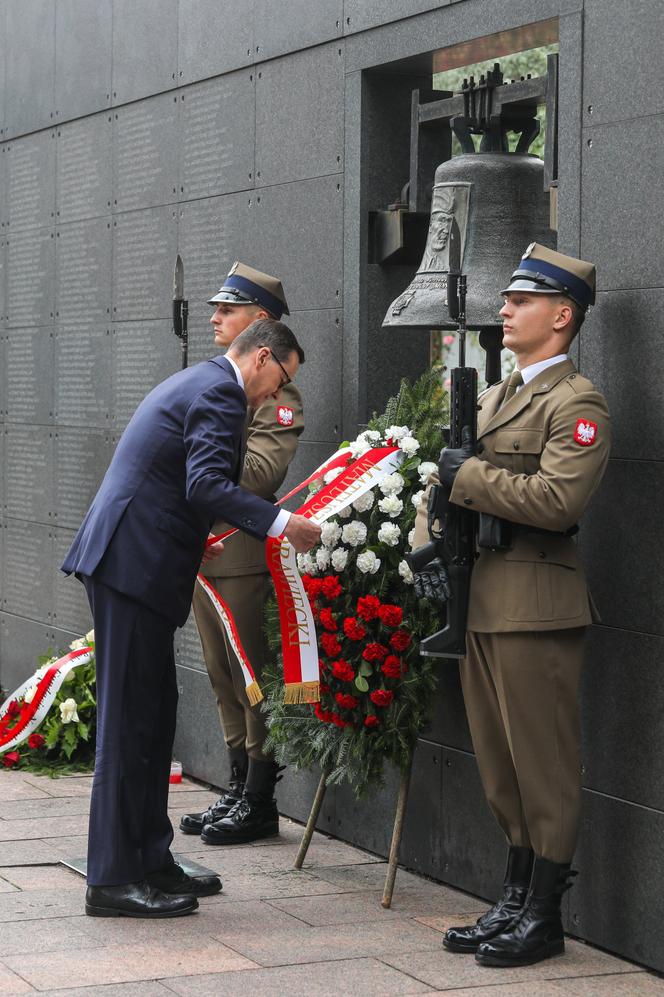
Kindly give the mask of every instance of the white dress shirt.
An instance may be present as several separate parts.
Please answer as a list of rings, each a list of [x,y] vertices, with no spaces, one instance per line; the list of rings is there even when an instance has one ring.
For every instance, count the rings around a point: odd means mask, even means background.
[[[519,370],[523,379],[523,384],[517,388],[517,392],[521,390],[527,384],[531,381],[540,373],[549,367],[562,362],[568,359],[568,355],[558,355],[551,358],[527,366]]]

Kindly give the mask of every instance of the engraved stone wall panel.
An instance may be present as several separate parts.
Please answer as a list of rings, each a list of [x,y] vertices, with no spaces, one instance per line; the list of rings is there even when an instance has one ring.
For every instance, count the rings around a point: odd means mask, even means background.
[[[304,311],[285,316],[285,320],[297,337],[305,352],[305,362],[298,371],[296,382],[303,399],[305,424],[303,438],[310,441],[329,441],[331,450],[341,439],[341,418],[342,342],[341,311],[334,309],[322,311]]]
[[[355,33],[430,10],[444,6],[455,0],[344,0],[344,11],[345,15],[344,30],[345,34]]]
[[[110,318],[111,300],[111,262],[112,240],[111,219],[107,218],[90,219],[58,226],[56,230],[56,308],[55,317],[58,322],[80,322],[89,325],[108,322]]]
[[[217,786],[228,785],[228,755],[219,721],[215,698],[207,673],[178,664],[176,670],[179,698],[173,757],[181,760],[185,772],[193,774],[200,780],[206,780]]]
[[[6,375],[7,361],[7,340],[8,334],[4,332],[0,325],[0,439],[2,439],[2,431],[7,414],[7,379]],[[0,510],[2,507],[2,500],[4,475],[0,475]],[[2,452],[0,450],[0,460],[2,456]],[[3,466],[0,462],[0,467]]]
[[[62,125],[57,131],[56,216],[60,223],[70,222],[77,219],[95,217],[110,213],[112,205],[112,153],[113,119],[112,114],[102,113]]]
[[[254,72],[247,69],[187,88],[182,95],[180,157],[178,197],[188,200],[252,188],[254,184],[254,135],[255,93]]]
[[[54,648],[56,644],[56,633],[50,626],[4,612],[0,612],[0,645],[2,657],[1,674],[2,687],[11,692],[24,682],[38,668],[38,659],[49,647]]]
[[[192,362],[206,358],[214,352],[209,322],[212,310],[207,301],[220,287],[233,262],[238,259],[267,272],[275,272],[262,265],[261,242],[255,236],[256,194],[250,192],[187,202],[179,207],[179,250],[185,266],[185,296],[189,301],[190,354]]]
[[[260,186],[342,172],[343,143],[344,69],[343,49],[337,42],[260,65],[256,72],[256,184]]]
[[[180,141],[179,122],[183,93],[175,94],[167,93],[119,108],[113,114],[113,211],[124,211],[169,203],[177,200],[177,160]]]
[[[7,266],[7,246],[5,238],[0,238],[0,330],[4,329],[6,322],[6,288]],[[0,164],[3,162],[0,159]],[[3,407],[0,404],[0,409]]]
[[[79,325],[58,325],[55,330],[55,394],[54,405],[55,419],[59,424],[97,428],[107,428],[111,425],[113,400],[113,366],[114,352],[110,326],[101,323]]]
[[[178,0],[141,0],[140,4],[132,0],[113,0],[112,92],[113,102],[117,104],[141,98],[176,86],[177,62]]]
[[[53,371],[53,334],[50,329],[43,327],[35,329],[10,329],[6,338],[5,404],[7,422],[47,425],[53,422],[54,398]]]
[[[94,4],[86,0],[58,0],[56,8],[55,37],[55,95],[56,117],[61,120],[90,113],[110,105],[111,96],[112,0],[95,0]]]
[[[55,432],[55,478],[54,482],[55,504],[54,521],[61,527],[78,528],[97,491],[111,458],[111,435],[103,431],[59,426]]]
[[[202,651],[201,643],[192,611],[184,627],[175,631],[175,647],[176,663],[191,669],[203,670],[207,678],[207,673]]]
[[[117,215],[113,221],[113,267],[112,316],[115,321],[146,319],[171,316],[172,308],[173,271],[177,244],[177,220],[175,208],[160,207]]]
[[[43,128],[53,123],[54,104],[55,50],[55,0],[21,0],[21,3],[6,3],[7,17],[5,81],[6,85],[6,135],[10,137]]]
[[[338,308],[342,304],[343,228],[343,199],[341,177],[330,176],[262,189],[256,195],[256,228],[259,240],[253,254],[259,251],[262,264],[259,269],[279,276],[283,283],[291,310]]]
[[[5,424],[5,469],[7,477],[4,500],[5,516],[45,524],[52,524],[54,508],[53,477],[54,443],[53,430],[42,426],[24,426]]]
[[[40,228],[13,233],[7,239],[7,323],[9,327],[45,326],[53,323],[54,318],[55,268],[55,233],[53,228]]]
[[[242,7],[242,16],[238,16],[238,9],[234,0],[179,0],[178,63],[178,79],[182,84],[219,75],[252,63],[254,59],[254,33],[253,0],[245,0]]]
[[[344,0],[320,0],[314,5],[305,0],[286,0],[280,4],[279,15],[275,17],[275,7],[269,0],[255,0],[254,22],[255,26],[255,45],[256,61],[268,59],[278,55],[303,49],[341,36],[343,30]]]
[[[11,232],[31,227],[41,227],[51,224],[55,214],[55,172],[56,152],[55,131],[51,129],[29,136],[15,139],[7,145],[4,163],[7,177],[7,198],[6,202],[7,218]]]
[[[74,575],[67,576],[59,570],[77,531],[59,528],[54,530],[53,551],[54,595],[53,620],[59,626],[80,634],[86,633],[92,626],[92,618],[84,587]]]
[[[114,423],[116,431],[124,429],[135,409],[146,394],[158,383],[180,369],[178,341],[173,334],[171,321],[122,322],[113,326],[114,373],[113,382],[113,401]]]
[[[0,138],[4,138],[5,133],[6,113],[6,88],[5,81],[6,59],[7,55],[6,50],[6,14],[7,4],[3,1],[0,5],[0,82],[2,85],[0,87]],[[3,183],[0,178],[0,190]],[[2,218],[2,214],[0,210],[0,218]]]
[[[583,135],[581,257],[596,264],[598,289],[624,289],[644,287],[661,287],[664,283],[664,256],[658,252],[649,252],[647,248],[657,245],[664,225],[664,202],[659,185],[652,180],[664,172],[664,115],[650,115],[630,121],[584,128]],[[634,150],[643,150],[645,154],[635,155]]]
[[[52,621],[53,603],[53,534],[50,526],[6,519],[3,570],[3,610],[34,620],[48,622]]]

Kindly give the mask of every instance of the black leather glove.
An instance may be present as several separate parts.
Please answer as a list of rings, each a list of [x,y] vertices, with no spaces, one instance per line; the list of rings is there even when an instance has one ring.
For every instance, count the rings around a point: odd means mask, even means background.
[[[474,451],[471,428],[465,425],[462,430],[462,446],[458,448],[446,448],[441,453],[439,464],[439,476],[441,483],[451,490],[456,476],[460,468],[470,457],[474,456]]]
[[[451,590],[448,573],[444,564],[440,558],[435,558],[421,571],[414,573],[414,587],[415,595],[419,598],[425,598],[442,603],[446,603],[451,596]]]

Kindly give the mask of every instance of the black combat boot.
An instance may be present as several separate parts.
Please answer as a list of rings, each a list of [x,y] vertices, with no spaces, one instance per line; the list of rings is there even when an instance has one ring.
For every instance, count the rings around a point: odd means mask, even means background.
[[[504,932],[519,915],[525,903],[533,869],[534,854],[531,849],[517,846],[510,846],[503,887],[503,892],[496,904],[481,916],[475,925],[463,927],[452,927],[447,930],[443,940],[444,948],[454,952],[472,953],[477,952],[480,944]]]
[[[184,814],[181,818],[180,829],[183,833],[200,835],[205,825],[226,816],[230,809],[238,803],[242,796],[247,774],[248,758],[244,748],[229,748],[228,750],[231,767],[231,777],[228,788],[216,802],[212,804],[205,812]]]
[[[222,845],[246,843],[279,834],[279,817],[274,792],[277,781],[281,778],[279,774],[281,770],[274,761],[260,761],[250,758],[245,788],[241,800],[223,817],[205,825],[200,837],[205,843]]]
[[[517,920],[505,932],[480,945],[476,955],[476,961],[483,965],[495,967],[515,967],[529,965],[564,952],[564,937],[561,915],[561,901],[563,893],[570,887],[570,877],[577,874],[570,870],[570,864],[560,864],[536,855],[530,887],[525,904]]]

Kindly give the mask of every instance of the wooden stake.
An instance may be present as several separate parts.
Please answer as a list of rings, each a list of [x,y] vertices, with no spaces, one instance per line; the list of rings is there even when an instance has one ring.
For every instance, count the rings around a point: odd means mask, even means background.
[[[306,857],[326,791],[326,781],[331,769],[327,768],[322,771],[320,780],[303,835],[299,850],[295,859],[294,868],[301,869],[304,861]]]
[[[398,863],[398,853],[403,830],[409,787],[412,769],[412,754],[406,770],[402,773],[397,801],[393,831],[388,862],[388,867],[381,904],[383,908],[390,908],[392,899]]]

